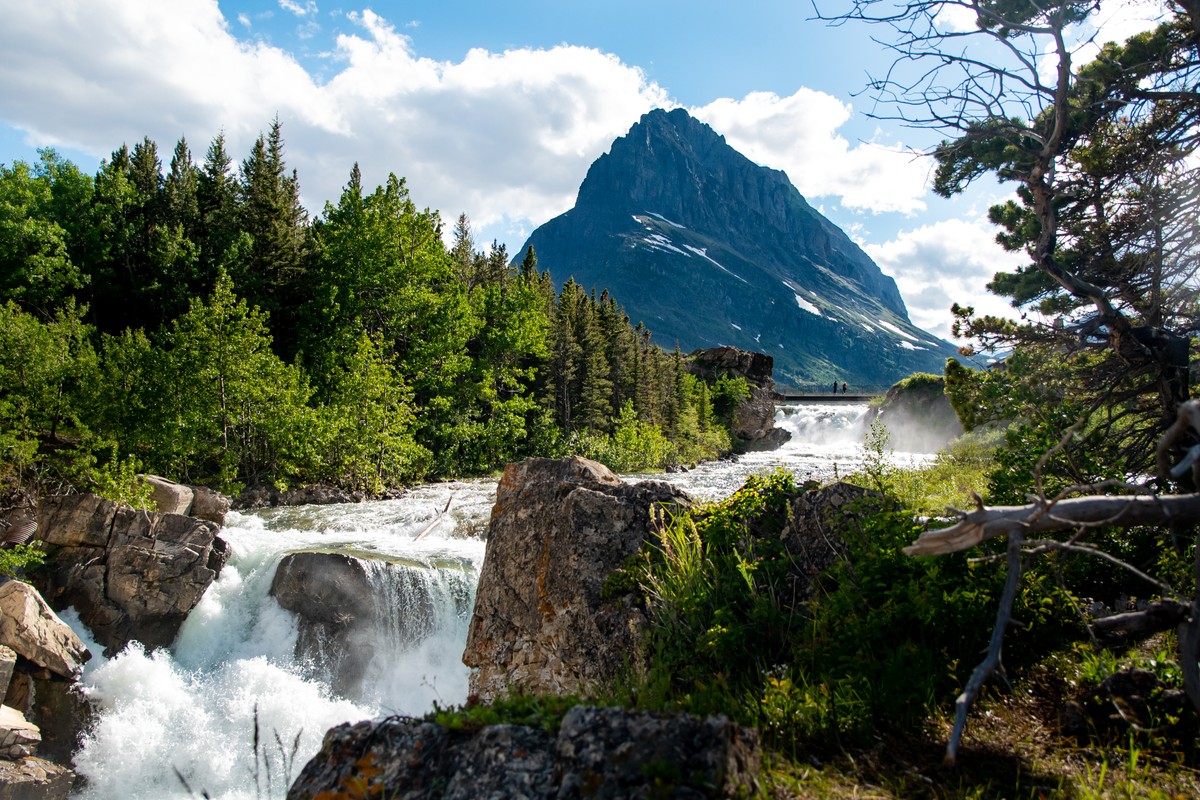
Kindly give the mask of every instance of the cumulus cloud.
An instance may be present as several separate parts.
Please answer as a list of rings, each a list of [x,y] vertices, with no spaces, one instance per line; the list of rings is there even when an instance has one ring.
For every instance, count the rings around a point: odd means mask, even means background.
[[[953,303],[974,306],[976,313],[1012,317],[1015,313],[1006,301],[989,293],[983,288],[996,272],[1013,270],[1027,261],[1022,254],[1005,252],[994,240],[996,229],[984,217],[972,220],[956,219],[942,221],[903,231],[893,240],[880,244],[865,244],[864,248],[886,273],[895,279],[913,322],[921,328],[949,340],[952,319],[949,309]]]
[[[299,17],[303,17],[317,14],[318,9],[315,0],[307,0],[303,4],[294,0],[278,0],[278,4],[280,8],[293,14]]]
[[[837,132],[851,117],[852,108],[831,95],[803,87],[788,98],[767,92],[751,93],[741,100],[722,98],[690,112],[726,136],[728,143],[754,161],[785,171],[794,185],[808,198],[836,197],[846,208],[909,214],[926,209],[923,199],[930,166],[927,160],[902,149],[873,142],[851,143]]]
[[[368,186],[382,183],[389,171],[406,177],[415,201],[452,217],[466,211],[477,228],[507,224],[509,230],[526,230],[569,208],[590,163],[647,110],[674,105],[666,90],[617,57],[591,48],[563,45],[548,49],[472,50],[458,62],[423,58],[394,23],[368,9],[344,14],[351,26],[334,40],[319,81],[289,53],[269,43],[238,38],[232,27],[248,25],[249,19],[226,20],[215,0],[91,0],[42,0],[15,13],[0,10],[0,120],[25,131],[31,143],[69,147],[101,157],[123,142],[132,144],[148,134],[166,155],[180,134],[187,136],[198,159],[214,135],[224,130],[230,153],[239,160],[277,114],[283,125],[288,163],[299,171],[303,201],[318,214],[326,200],[336,200],[355,160]],[[722,99],[692,111],[753,160],[786,171],[803,194],[857,209],[911,213],[921,209],[927,164],[879,143],[851,143],[838,133],[852,109],[826,93],[803,89],[788,97],[756,92],[740,100]],[[315,1],[280,0],[280,7],[307,20],[316,14]]]

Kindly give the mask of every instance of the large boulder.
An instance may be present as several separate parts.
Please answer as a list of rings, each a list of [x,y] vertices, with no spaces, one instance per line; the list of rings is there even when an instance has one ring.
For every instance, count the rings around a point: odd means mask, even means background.
[[[48,560],[37,579],[38,587],[49,602],[57,608],[74,606],[97,640],[111,655],[135,639],[150,647],[168,646],[175,638],[181,624],[219,572],[228,555],[228,546],[218,537],[218,523],[178,514],[166,514],[131,508],[87,494],[44,498],[38,510],[39,532],[48,546]]]
[[[688,357],[688,370],[711,384],[723,376],[745,379],[752,394],[734,410],[731,432],[740,442],[742,449],[775,449],[790,439],[790,434],[781,429],[775,428],[776,398],[773,376],[773,358],[769,355],[726,346],[693,351]]]
[[[485,701],[510,691],[532,693],[585,694],[611,684],[621,671],[637,665],[644,617],[628,596],[610,601],[600,598],[606,577],[639,549],[646,538],[655,536],[652,513],[665,506],[690,507],[693,501],[679,489],[658,480],[627,485],[600,463],[577,457],[562,460],[534,459],[508,465],[499,483],[463,661],[472,668],[470,692]]]
[[[615,800],[661,797],[708,798],[755,795],[761,762],[756,733],[720,717],[701,719],[684,714],[660,715],[623,709],[578,706],[568,711],[557,732],[512,724],[489,725],[473,733],[449,730],[433,723],[401,718],[341,725],[327,732],[321,751],[305,766],[288,793],[288,800],[303,800],[339,796],[351,786],[359,786],[362,796],[381,796],[420,800],[466,800],[515,797],[537,800],[584,798]]]
[[[331,678],[335,691],[344,696],[356,696],[367,666],[374,655],[376,644],[371,634],[370,623],[375,613],[375,603],[363,561],[345,554],[316,552],[299,552],[284,556],[277,568],[269,592],[282,607],[297,616],[299,632],[296,648],[296,657]]]
[[[10,649],[20,656],[63,677],[74,677],[91,655],[77,635],[51,609],[33,586],[16,580],[9,580],[0,585],[0,645]]]

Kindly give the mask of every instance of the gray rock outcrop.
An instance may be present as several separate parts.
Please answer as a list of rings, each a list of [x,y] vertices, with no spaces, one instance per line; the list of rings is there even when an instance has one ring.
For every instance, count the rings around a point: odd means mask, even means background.
[[[628,597],[604,602],[600,592],[608,575],[639,549],[646,537],[655,535],[651,512],[665,506],[690,507],[692,499],[671,485],[656,480],[627,485],[601,464],[577,457],[562,460],[534,459],[508,465],[499,483],[463,661],[472,668],[470,693],[486,701],[512,691],[534,693],[585,694],[610,684],[624,668],[636,667],[644,617]]]
[[[27,721],[21,712],[7,705],[0,705],[0,759],[16,760],[31,755],[34,749],[41,741],[41,734],[37,727]]]
[[[363,787],[363,796],[383,796],[415,800],[474,800],[478,798],[524,798],[528,800],[590,798],[609,800],[662,797],[707,798],[754,795],[761,763],[756,733],[716,716],[704,720],[684,714],[659,715],[622,709],[578,706],[569,710],[557,732],[511,724],[487,726],[473,733],[450,730],[430,722],[396,718],[338,726],[327,733],[321,750],[304,768],[287,795],[288,800],[313,800],[319,796],[333,796],[353,783]]]
[[[50,604],[58,608],[73,606],[107,653],[114,653],[136,638],[150,648],[170,645],[188,613],[194,608],[223,565],[228,554],[227,544],[218,537],[218,523],[188,516],[137,510],[91,495],[45,497],[38,510],[39,534],[48,546],[48,560],[37,579],[37,586]]]
[[[723,376],[743,378],[750,387],[751,395],[734,410],[731,432],[740,442],[743,449],[775,449],[790,439],[790,433],[775,427],[776,397],[773,375],[774,358],[766,354],[742,350],[732,347],[718,347],[689,353],[688,370],[711,384]]]
[[[33,663],[64,677],[74,677],[91,655],[76,634],[60,619],[32,586],[17,580],[9,580],[0,585],[0,644]]]
[[[36,757],[29,757],[16,761],[0,761],[0,800],[67,800],[74,780],[74,774],[68,769]]]

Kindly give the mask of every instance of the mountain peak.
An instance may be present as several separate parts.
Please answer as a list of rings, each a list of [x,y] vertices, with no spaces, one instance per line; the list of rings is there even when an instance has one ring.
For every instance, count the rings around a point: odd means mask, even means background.
[[[574,208],[537,229],[528,241],[559,281],[570,275],[587,288],[608,289],[634,319],[644,321],[661,344],[693,349],[725,344],[769,353],[775,358],[777,378],[785,385],[823,385],[837,376],[860,383],[889,383],[915,370],[940,370],[950,346],[911,325],[897,287],[855,243],[807,203],[783,172],[756,165],[707,125],[678,108],[648,111],[589,168]],[[880,352],[878,359],[863,361],[864,342]]]

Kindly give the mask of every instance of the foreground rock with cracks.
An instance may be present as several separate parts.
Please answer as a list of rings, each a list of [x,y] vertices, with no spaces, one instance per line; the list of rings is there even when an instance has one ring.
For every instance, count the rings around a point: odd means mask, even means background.
[[[670,797],[685,798],[712,798],[755,794],[760,764],[757,734],[718,716],[702,720],[683,714],[667,716],[609,708],[576,706],[566,714],[557,732],[521,725],[492,725],[473,732],[457,731],[429,722],[398,718],[338,726],[327,733],[321,751],[307,764],[287,794],[288,800],[315,800],[327,797],[386,797],[407,800],[474,800],[478,798],[525,798],[529,800],[581,798],[609,799]]]
[[[151,512],[117,504],[92,494],[46,497],[38,508],[38,536],[47,544],[47,565],[38,574],[38,587],[54,608],[74,607],[109,656],[136,639],[150,648],[170,646],[187,616],[220,571],[229,553],[226,543],[218,537],[219,522],[176,513]],[[195,505],[195,498],[179,502]]]
[[[566,460],[534,459],[508,465],[499,483],[463,661],[472,668],[470,694],[486,702],[511,691],[532,694],[589,694],[612,684],[623,670],[635,668],[645,616],[627,597],[615,602],[600,598],[606,578],[655,534],[653,517],[666,507],[690,507],[693,501],[679,489],[659,480],[627,485],[603,465],[575,456]]]
[[[61,719],[43,712],[53,699],[69,695],[84,662],[90,658],[90,653],[70,628],[61,621],[32,586],[16,580],[0,581],[0,696],[5,701],[0,707],[0,799],[47,800],[66,797],[75,778],[70,770],[35,756],[35,752],[68,761],[79,729],[72,723],[78,718],[70,713]]]

